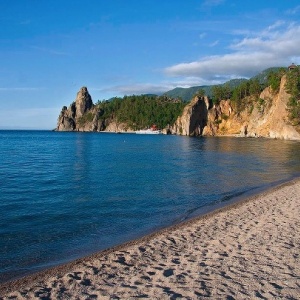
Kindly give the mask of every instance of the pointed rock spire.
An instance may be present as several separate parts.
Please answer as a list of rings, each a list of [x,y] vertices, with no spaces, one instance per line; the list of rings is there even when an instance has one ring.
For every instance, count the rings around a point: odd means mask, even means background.
[[[93,102],[91,97],[88,91],[87,87],[82,87],[77,94],[76,101],[75,99],[76,111],[76,118],[78,118],[82,117],[83,114],[88,111],[93,107]]]

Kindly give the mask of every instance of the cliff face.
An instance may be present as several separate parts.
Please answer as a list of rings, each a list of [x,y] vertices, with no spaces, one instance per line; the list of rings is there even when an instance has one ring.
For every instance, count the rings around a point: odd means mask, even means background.
[[[203,130],[207,123],[208,110],[210,107],[209,99],[207,97],[203,97],[195,96],[191,102],[187,105],[185,107],[182,115],[178,117],[175,123],[170,130],[172,134],[177,134],[181,135],[194,136],[202,135]]]
[[[72,131],[76,128],[75,117],[75,105],[72,104],[69,108],[69,109],[65,106],[63,107],[61,112],[58,118],[58,121],[56,130],[59,131]]]
[[[75,105],[76,111],[75,109],[76,115],[76,119],[78,119],[81,117],[88,111],[93,108],[93,102],[91,97],[86,87],[82,87],[77,94],[77,96],[75,101]]]
[[[214,105],[208,112],[208,120],[207,125],[204,129],[203,131],[203,135],[209,136],[220,135],[225,133],[226,132],[228,134],[232,134],[236,132],[239,132],[241,124],[234,124],[237,122],[232,122],[232,116],[234,115],[234,111],[231,105],[230,100],[221,100],[219,104],[220,105]]]
[[[254,137],[262,137],[295,140],[300,140],[300,135],[293,126],[289,125],[288,116],[287,105],[290,95],[285,91],[286,76],[282,76],[279,92],[275,94],[270,87],[266,88],[259,96],[260,99],[250,107],[246,107],[242,112],[236,113],[232,108],[229,100],[222,100],[218,106],[214,106],[208,113],[208,120],[207,125],[203,131],[203,135],[215,135],[238,134],[241,136]]]
[[[266,88],[260,95],[261,105],[256,105],[253,110],[250,116],[249,120],[245,120],[244,128],[243,126],[242,130],[242,134],[253,137],[258,136],[282,139],[287,139],[291,140],[300,139],[300,135],[293,126],[289,124],[288,116],[287,105],[290,95],[286,92],[285,88],[286,80],[286,76],[283,76],[281,81],[280,88],[279,92],[275,95],[270,88]]]

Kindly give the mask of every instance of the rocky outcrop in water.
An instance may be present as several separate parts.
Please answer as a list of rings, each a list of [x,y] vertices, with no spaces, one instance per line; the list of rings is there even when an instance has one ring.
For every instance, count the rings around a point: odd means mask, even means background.
[[[98,132],[102,131],[113,132],[122,132],[130,130],[126,124],[116,122],[112,116],[108,118],[102,118],[104,111],[97,106],[93,104],[92,98],[88,91],[87,87],[82,87],[77,94],[75,101],[67,108],[65,105],[62,109],[58,118],[58,122],[57,124],[56,131],[80,131],[91,132],[89,131]]]
[[[59,116],[56,131],[92,131],[100,125],[97,122],[97,114],[93,111],[94,107],[92,99],[86,87],[82,87],[77,94],[75,101],[71,104],[69,108],[65,106],[63,107],[61,112]]]

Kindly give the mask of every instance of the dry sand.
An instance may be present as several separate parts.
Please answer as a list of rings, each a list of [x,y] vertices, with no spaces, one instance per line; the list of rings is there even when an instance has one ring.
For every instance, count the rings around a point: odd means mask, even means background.
[[[208,298],[217,299],[300,299],[300,181],[295,180],[247,200],[230,206],[210,214],[167,229],[114,249],[97,254],[11,283],[0,286],[0,299],[204,299]]]

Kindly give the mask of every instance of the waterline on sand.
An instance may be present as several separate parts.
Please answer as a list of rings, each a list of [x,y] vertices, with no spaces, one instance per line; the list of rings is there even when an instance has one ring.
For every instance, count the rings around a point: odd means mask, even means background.
[[[39,295],[52,298],[90,297],[104,299],[115,297],[126,299],[137,297],[156,299],[179,297],[186,299],[201,299],[205,297],[219,298],[228,297],[250,299],[257,297],[274,298],[278,297],[296,299],[299,294],[300,274],[299,254],[300,242],[299,222],[300,208],[300,179],[277,186],[267,191],[200,217],[181,223],[145,237],[50,270],[0,286],[0,295],[6,299],[10,297],[31,299]]]

